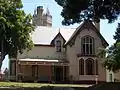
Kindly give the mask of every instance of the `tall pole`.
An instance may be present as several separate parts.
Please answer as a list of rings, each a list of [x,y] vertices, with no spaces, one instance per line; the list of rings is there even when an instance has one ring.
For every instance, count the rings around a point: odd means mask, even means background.
[[[63,63],[63,65],[63,82],[64,80],[64,69],[65,67]]]

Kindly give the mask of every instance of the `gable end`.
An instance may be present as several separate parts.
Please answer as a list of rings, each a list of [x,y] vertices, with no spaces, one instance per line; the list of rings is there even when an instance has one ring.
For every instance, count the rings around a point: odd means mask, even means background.
[[[109,45],[107,42],[97,29],[90,20],[86,20],[86,21],[82,23],[83,24],[79,26],[73,34],[68,41],[69,42],[66,42],[65,46],[68,45],[72,46],[73,44],[74,46],[75,40],[77,36],[82,30],[87,29],[89,30],[90,29],[94,30],[100,38],[104,47],[110,46]],[[73,41],[73,39],[74,39],[74,40]],[[71,43],[72,43],[72,44],[71,45]]]
[[[60,32],[54,37],[54,38],[51,42],[51,43],[49,44],[54,45],[54,42],[57,37],[62,37],[62,38],[65,44],[66,41],[63,36],[62,36]]]

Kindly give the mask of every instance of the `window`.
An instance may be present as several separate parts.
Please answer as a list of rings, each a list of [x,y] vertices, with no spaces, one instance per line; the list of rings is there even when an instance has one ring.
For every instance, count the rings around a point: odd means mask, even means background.
[[[61,52],[61,41],[59,40],[57,41],[56,42],[56,50],[57,52]]]
[[[94,73],[94,60],[92,59],[87,59],[86,62],[86,75],[93,75]]]
[[[94,53],[94,38],[89,36],[84,36],[86,37],[83,37],[81,41],[82,43],[82,54],[85,55],[93,55]]]
[[[84,59],[80,59],[79,62],[79,75],[84,75]]]

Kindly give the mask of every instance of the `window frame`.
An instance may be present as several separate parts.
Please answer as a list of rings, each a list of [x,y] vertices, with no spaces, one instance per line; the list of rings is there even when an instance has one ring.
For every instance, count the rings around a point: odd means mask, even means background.
[[[95,42],[94,38],[88,35],[81,38],[81,51],[82,55],[94,55],[95,53]],[[88,48],[88,49],[87,50],[87,48]]]
[[[86,65],[86,75],[94,75],[95,73],[93,72],[95,72],[94,68],[95,68],[94,64],[94,60],[90,58],[89,58],[85,61]]]
[[[58,40],[56,42],[56,52],[61,52],[62,51],[61,48],[61,42],[62,41]]]

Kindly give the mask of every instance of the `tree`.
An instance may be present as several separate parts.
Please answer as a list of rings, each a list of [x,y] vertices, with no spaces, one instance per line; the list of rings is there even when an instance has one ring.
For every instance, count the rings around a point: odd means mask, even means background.
[[[0,48],[1,46],[0,50],[1,54],[0,69],[2,65],[2,62],[7,54],[11,57],[17,57],[18,52],[19,53],[22,54],[24,49],[30,50],[32,48],[33,44],[32,39],[31,41],[31,37],[30,35],[34,29],[34,27],[31,22],[32,17],[29,13],[29,15],[26,15],[24,11],[22,9],[23,6],[21,0],[0,0]]]
[[[61,14],[64,19],[62,22],[63,25],[68,25],[81,22],[82,21],[86,19],[90,19],[96,21],[94,22],[99,22],[99,19],[108,19],[109,24],[110,23],[115,21],[120,13],[120,0],[55,0],[59,6],[60,5],[63,8]]]
[[[106,59],[104,64],[107,68],[107,69],[111,70],[115,72],[119,71],[120,67],[120,23],[118,23],[118,26],[115,33],[114,38],[116,41],[108,50],[108,55]]]

